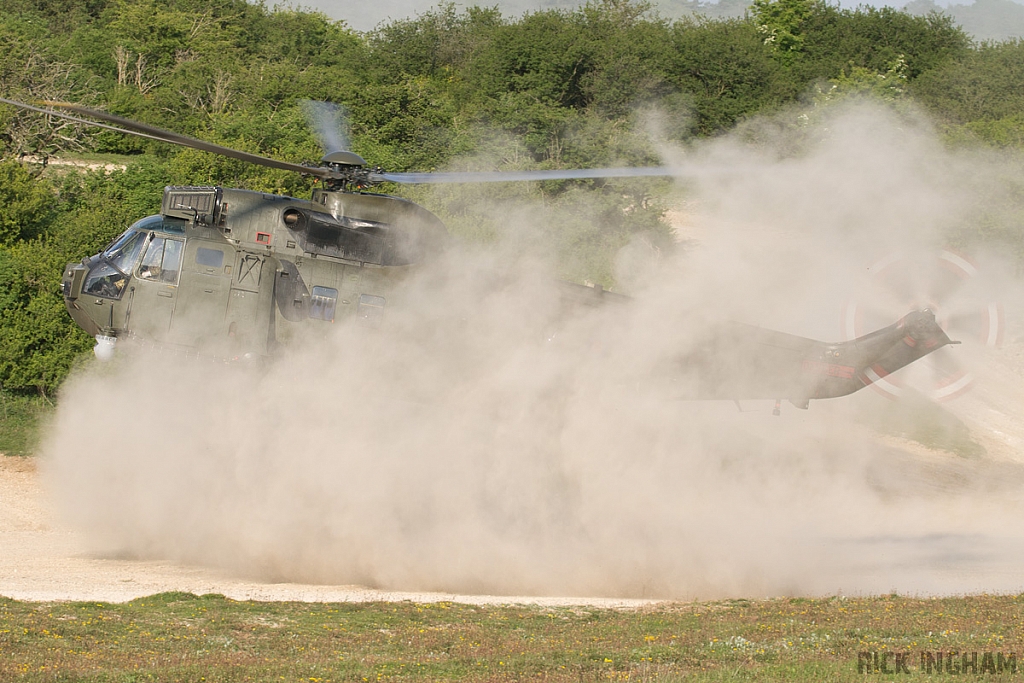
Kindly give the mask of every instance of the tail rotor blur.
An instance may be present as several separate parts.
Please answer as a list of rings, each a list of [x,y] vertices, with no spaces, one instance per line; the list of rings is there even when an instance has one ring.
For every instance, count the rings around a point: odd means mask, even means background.
[[[976,378],[970,367],[980,349],[1000,347],[1005,325],[1003,308],[993,293],[993,289],[973,261],[947,248],[935,251],[918,253],[893,253],[873,264],[868,270],[869,274],[844,306],[842,325],[845,338],[852,339],[909,310],[928,308],[934,313],[938,324],[949,337],[963,342],[963,346],[940,349],[898,375],[882,378],[873,387],[890,398],[899,398],[909,387],[936,401],[950,400],[969,390]]]

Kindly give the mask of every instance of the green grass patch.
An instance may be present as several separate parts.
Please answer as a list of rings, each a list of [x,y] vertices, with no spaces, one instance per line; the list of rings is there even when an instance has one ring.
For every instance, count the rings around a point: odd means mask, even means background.
[[[891,669],[899,652],[913,674],[920,674],[921,652],[977,653],[979,660],[1024,653],[1024,596],[983,596],[923,600],[898,596],[667,604],[634,610],[403,603],[331,604],[236,602],[217,595],[167,593],[126,603],[29,603],[0,599],[0,681],[444,681],[546,680],[555,681],[738,681],[749,680],[832,681],[864,680],[858,669],[858,653],[889,653]]]
[[[941,405],[919,394],[908,391],[898,400],[877,400],[862,402],[858,416],[861,421],[881,433],[908,439],[933,449],[946,451],[966,458],[983,457],[986,453],[985,448],[974,440],[968,427],[961,419]]]
[[[39,444],[42,428],[54,411],[54,405],[43,397],[12,394],[0,390],[0,454],[13,455],[32,455]]]

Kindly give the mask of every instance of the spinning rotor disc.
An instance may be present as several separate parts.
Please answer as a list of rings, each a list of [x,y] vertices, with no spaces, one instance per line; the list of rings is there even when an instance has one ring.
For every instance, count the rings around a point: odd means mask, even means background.
[[[963,347],[944,347],[896,375],[877,379],[872,386],[875,390],[892,399],[898,398],[910,387],[937,402],[949,400],[961,395],[969,389],[976,378],[970,369],[972,352],[984,348],[996,348],[1001,345],[1005,324],[1003,309],[975,264],[969,259],[949,249],[913,254],[901,252],[891,254],[872,265],[864,282],[844,306],[842,324],[843,334],[847,341],[889,324],[910,310],[930,308],[940,326],[952,339],[963,342]]]

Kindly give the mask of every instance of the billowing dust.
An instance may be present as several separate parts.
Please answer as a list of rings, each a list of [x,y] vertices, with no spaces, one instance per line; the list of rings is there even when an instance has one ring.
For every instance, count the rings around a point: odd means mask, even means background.
[[[45,452],[48,480],[67,520],[85,530],[101,552],[222,567],[249,578],[471,593],[688,598],[899,591],[919,593],[1018,590],[1024,585],[1024,537],[1019,413],[1023,403],[1012,321],[1002,356],[957,346],[979,377],[970,399],[935,410],[972,428],[970,457],[872,428],[872,416],[889,414],[898,405],[870,390],[771,416],[772,403],[678,401],[664,369],[718,320],[733,319],[830,341],[841,337],[840,311],[873,262],[893,252],[936,250],[984,213],[995,226],[1012,212],[997,210],[1013,165],[997,156],[947,150],[921,118],[860,105],[810,123],[763,122],[689,151],[666,151],[666,162],[693,170],[678,182],[678,232],[685,245],[672,255],[624,251],[622,280],[634,283],[631,303],[564,313],[544,245],[544,207],[524,206],[503,225],[508,238],[492,248],[456,247],[439,262],[422,268],[390,302],[384,325],[339,324],[328,337],[293,346],[259,369],[142,355],[86,370],[67,385]],[[978,254],[1010,313],[1018,284],[992,255]],[[998,434],[985,432],[1000,417]]]

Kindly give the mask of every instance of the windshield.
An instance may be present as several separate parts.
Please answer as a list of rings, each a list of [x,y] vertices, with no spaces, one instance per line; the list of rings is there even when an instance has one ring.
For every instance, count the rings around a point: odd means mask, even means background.
[[[145,233],[134,230],[129,230],[109,248],[103,254],[104,258],[112,265],[123,273],[130,272],[136,261],[143,246]]]
[[[90,270],[83,286],[83,293],[111,299],[119,299],[122,295],[127,278],[125,274],[118,271],[107,263],[100,262]]]
[[[111,259],[116,252],[122,251],[128,242],[141,231],[155,231],[184,234],[186,224],[185,220],[159,215],[152,215],[139,220],[133,224],[104,250],[102,254],[105,258]]]
[[[187,223],[185,220],[161,215],[153,215],[139,220],[130,227],[129,230],[147,230],[167,232],[183,234]]]
[[[114,253],[121,249],[127,242],[137,235],[137,231],[132,227],[123,233],[110,244],[102,253],[103,256],[109,258]]]

